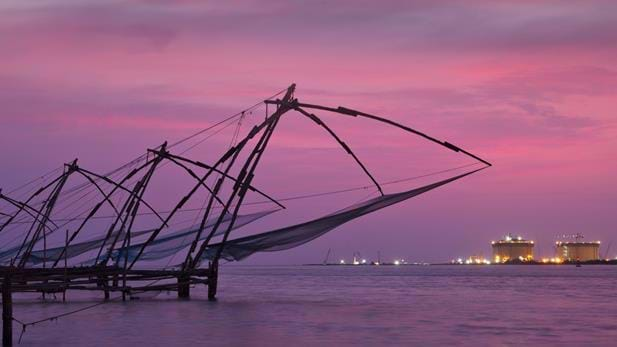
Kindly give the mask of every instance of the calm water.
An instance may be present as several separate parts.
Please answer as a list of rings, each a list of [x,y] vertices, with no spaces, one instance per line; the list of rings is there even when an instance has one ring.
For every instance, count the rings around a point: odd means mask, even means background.
[[[586,266],[579,268],[567,266],[501,266],[477,267],[455,266],[357,267],[322,267],[318,266],[272,267],[228,266],[221,269],[219,300],[213,303],[205,300],[205,288],[193,289],[191,301],[177,301],[173,295],[164,294],[126,303],[114,302],[52,322],[30,327],[24,336],[21,345],[85,345],[94,346],[117,345],[182,345],[201,344],[229,346],[262,345],[461,345],[487,346],[532,345],[617,346],[617,266]],[[71,293],[71,299],[80,299],[72,303],[19,301],[14,308],[14,317],[29,321],[88,305],[98,298],[78,298]],[[15,326],[16,339],[20,329]]]

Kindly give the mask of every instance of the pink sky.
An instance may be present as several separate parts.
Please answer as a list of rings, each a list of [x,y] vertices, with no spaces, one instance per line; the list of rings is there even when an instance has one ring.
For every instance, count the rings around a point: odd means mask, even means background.
[[[308,102],[346,106],[383,115],[464,147],[494,163],[494,167],[465,180],[345,226],[312,243],[292,251],[256,257],[251,261],[269,263],[320,261],[328,247],[348,257],[355,249],[370,257],[379,250],[387,257],[405,257],[415,260],[438,261],[475,253],[490,254],[489,241],[512,231],[537,240],[540,255],[548,255],[556,235],[581,232],[591,239],[601,239],[606,247],[615,237],[617,149],[617,6],[613,1],[467,1],[311,2],[307,1],[225,2],[180,1],[173,5],[155,1],[49,1],[27,2],[10,0],[0,3],[0,162],[0,186],[10,188],[77,156],[86,165],[101,171],[113,168],[167,139],[173,141],[211,124],[295,82],[299,98]],[[346,125],[369,161],[386,167],[391,159],[379,152],[387,148],[404,157],[406,146],[401,137],[377,133],[369,123]],[[334,142],[317,132],[295,128],[281,134],[269,160],[281,160],[293,153],[318,153],[323,150],[338,150]],[[331,171],[348,169],[349,161],[343,155],[342,160],[328,163]],[[407,177],[393,166],[389,177]],[[284,196],[286,183],[273,189]],[[609,255],[617,255],[617,244]],[[419,157],[430,162],[434,156]]]

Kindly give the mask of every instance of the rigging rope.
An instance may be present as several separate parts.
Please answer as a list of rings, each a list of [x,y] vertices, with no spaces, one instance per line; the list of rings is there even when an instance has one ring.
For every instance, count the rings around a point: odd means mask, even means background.
[[[264,101],[260,101],[247,108],[224,119],[212,125],[194,133],[173,143],[167,146],[170,148],[177,146],[198,136],[205,133],[210,130],[229,121],[239,117],[246,113],[250,112],[264,103]],[[113,170],[103,175],[103,176],[107,177],[120,171],[125,169],[131,165],[135,165],[142,161],[147,155],[147,153],[141,155]],[[8,193],[21,189],[22,187],[32,183],[44,176],[49,174],[62,168],[62,167],[55,169],[48,173],[18,187]],[[288,90],[285,88],[265,99],[266,100],[272,99],[282,94]],[[77,186],[66,190],[65,193],[69,193],[73,190],[83,188],[83,186],[89,186],[89,183],[85,183],[81,186]],[[161,148],[158,145],[156,149]],[[97,182],[99,179],[95,179]]]
[[[309,194],[286,197],[278,199],[276,200],[281,202],[299,200],[332,195],[356,191],[365,190],[370,188],[374,188],[374,185],[367,185],[350,188]],[[384,182],[380,182],[381,186],[397,184],[410,181],[450,172],[473,166],[479,165],[482,163],[472,163],[459,166],[453,168],[436,171],[421,175]],[[259,205],[273,203],[268,200],[262,200],[251,202],[243,203],[243,205]],[[191,212],[202,211],[202,208],[180,209],[178,212]],[[107,215],[109,216],[94,216],[90,219],[103,219],[116,218],[116,216]],[[57,222],[68,221],[74,221],[79,219],[72,218],[70,219],[53,219]],[[142,212],[135,214],[139,216],[144,215],[153,215],[153,212]],[[158,213],[163,214],[171,212],[172,211],[157,211]],[[220,206],[212,208],[221,208]]]
[[[119,295],[119,296],[87,306],[74,310],[66,312],[56,315],[52,316],[42,319],[30,322],[24,322],[12,316],[11,319],[21,325],[22,329],[18,340],[18,344],[21,342],[22,338],[25,333],[28,326],[33,326],[37,324],[49,321],[54,321],[67,316],[88,310],[120,299],[123,295]],[[161,279],[151,282],[144,287],[149,287],[155,284],[161,280]],[[145,288],[144,290],[136,290],[134,294],[138,294],[142,292],[146,292]]]

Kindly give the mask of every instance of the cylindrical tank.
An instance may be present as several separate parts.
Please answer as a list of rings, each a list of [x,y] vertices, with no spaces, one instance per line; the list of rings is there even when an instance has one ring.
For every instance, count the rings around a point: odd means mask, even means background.
[[[600,241],[590,242],[570,242],[556,241],[556,256],[562,260],[577,261],[587,261],[596,260],[600,259],[599,252]]]
[[[493,257],[493,261],[497,263],[501,263],[514,260],[526,261],[533,260],[533,252],[534,242],[530,240],[526,240],[519,236],[515,237],[508,235],[502,240],[492,242]]]

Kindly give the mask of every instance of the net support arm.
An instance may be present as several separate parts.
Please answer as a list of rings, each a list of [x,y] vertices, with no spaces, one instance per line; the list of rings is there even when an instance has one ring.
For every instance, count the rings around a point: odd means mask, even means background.
[[[382,196],[384,195],[382,188],[365,166],[360,160],[346,143],[339,138],[337,134],[320,119],[320,118],[313,114],[307,112],[301,108],[298,107],[294,109],[310,119],[317,124],[324,128],[343,148],[349,155],[351,155],[356,162],[362,169],[375,185],[379,191]]]
[[[225,204],[223,210],[209,235],[201,244],[197,252],[195,257],[187,268],[194,268],[199,264],[199,260],[213,236],[216,232],[221,223],[223,217],[230,207],[235,197],[238,196],[239,200],[232,215],[232,218],[222,240],[218,253],[219,256],[223,246],[229,235],[230,230],[233,226],[247,189],[250,185],[256,165],[265,149],[264,142],[267,143],[272,131],[283,114],[290,110],[289,103],[294,101],[293,95],[295,90],[295,84],[291,84],[281,102],[281,104],[273,114],[265,119],[262,123],[254,128],[238,145],[244,146],[248,141],[263,129],[265,129],[257,144],[249,155],[243,166],[237,181],[229,198],[227,204]],[[218,262],[218,256],[216,256],[214,262],[216,268]],[[235,152],[234,161],[237,156],[238,152]],[[257,157],[256,161],[252,162],[256,155]]]
[[[179,161],[183,161],[194,165],[208,170],[212,170],[233,181],[237,183],[238,179],[226,173],[211,166],[198,161],[194,161],[190,159],[175,155],[167,154],[168,159],[175,159]],[[285,210],[286,207],[278,201],[262,191],[251,185],[248,189],[255,192],[274,203]],[[221,205],[223,204],[221,201]]]
[[[22,204],[18,211],[15,212],[9,219],[5,221],[5,223],[0,226],[0,233],[6,227],[23,211],[24,211],[32,200],[50,187],[58,183],[64,177],[64,173],[50,182],[46,185],[40,188],[35,192],[24,202]],[[40,215],[40,211],[35,209],[34,210],[37,214],[37,216]]]
[[[460,152],[481,162],[488,166],[492,166],[491,163],[463,149],[448,142],[439,140],[435,138],[417,130],[385,118],[340,106],[336,108],[313,104],[297,102],[297,106],[307,109],[316,109],[340,114],[355,117],[362,117],[374,120],[394,126],[424,138],[456,152]],[[280,106],[281,102],[277,100],[265,100],[265,104],[276,104]]]
[[[197,180],[198,181],[192,188],[176,205],[165,219],[164,224],[166,225],[177,212],[179,210],[188,202],[197,191],[199,187],[201,187],[209,176],[213,171],[215,167],[226,160],[225,155],[223,158],[219,159],[213,168],[209,170],[206,174]],[[160,227],[156,229],[142,245],[134,258],[127,267],[127,269],[132,269],[143,253],[147,246],[152,243],[163,229],[163,224]],[[167,151],[159,151],[159,158],[162,160],[167,155]],[[232,147],[233,151],[232,154],[235,153],[241,149],[240,145],[239,147]],[[216,196],[216,192],[211,196]],[[128,254],[126,258],[128,261]]]
[[[196,180],[197,180],[198,184],[205,188],[209,193],[213,195],[214,199],[222,205],[224,203],[223,202],[206,183],[203,181],[201,179],[195,172],[188,167],[182,163],[170,157],[167,157],[168,160],[184,169],[188,174]]]
[[[105,193],[98,183],[80,168],[76,166],[75,171],[84,177],[92,184],[96,187],[103,197],[103,201],[98,202],[79,226],[66,241],[65,245],[61,252],[54,262],[52,267],[58,266],[57,265],[68,250],[69,245],[70,245],[92,217],[96,214],[106,201],[113,209],[117,216],[120,216],[121,212],[117,209],[115,205],[110,198],[118,188],[121,185],[116,185],[109,193]]]
[[[49,219],[62,190],[70,176],[76,171],[77,163],[77,158],[71,164],[65,164],[66,170],[61,177],[62,177],[58,182],[39,211],[42,215],[44,221]],[[27,242],[30,234],[31,228],[25,238],[20,248],[14,258],[15,261],[21,253],[21,250],[26,247],[17,266],[23,269],[35,245],[39,241],[39,236],[42,231],[42,236],[44,243],[44,250],[46,250],[46,241],[45,224],[40,223],[37,227],[30,240],[30,242]],[[36,225],[36,220],[32,225]],[[45,267],[45,262],[42,266]],[[10,263],[13,265],[14,261]]]
[[[11,198],[5,195],[4,196],[0,190],[0,200],[4,200],[8,202],[10,204],[17,208],[22,209],[29,215],[35,219],[39,219],[38,218],[34,213],[38,213],[38,211],[33,207],[27,204]],[[55,227],[59,226],[50,219],[46,221],[50,223]],[[0,215],[2,215],[8,217],[12,217],[12,215],[11,214],[1,213],[0,211]],[[49,226],[48,229],[50,229]]]
[[[82,168],[79,168],[80,171],[85,173],[96,177],[103,180],[111,185],[115,186],[114,190],[119,189],[124,191],[132,195],[135,195],[135,193],[129,189],[122,185],[125,182],[134,175],[134,173],[139,172],[135,170],[133,171],[119,183],[116,182],[107,177],[100,175]],[[151,212],[155,214],[158,219],[162,222],[164,221],[164,218],[148,203],[144,200],[138,196],[136,196],[139,202],[144,204]],[[147,164],[151,164],[150,160]]]
[[[123,188],[123,184],[133,177],[142,170],[148,167],[146,174],[141,178],[129,192],[129,195],[124,203],[120,213],[108,229],[104,240],[99,249],[94,264],[105,265],[110,258],[120,235],[125,231],[125,226],[136,199],[140,198],[140,192],[143,186],[147,182],[146,178],[151,175],[154,169],[158,164],[160,160],[159,156],[155,156],[130,172],[116,185]],[[111,244],[105,255],[101,258],[104,248],[111,238]],[[121,223],[118,232],[114,233],[114,231],[119,222]],[[158,147],[162,150],[166,147],[166,143]],[[127,217],[122,218],[123,214]]]

